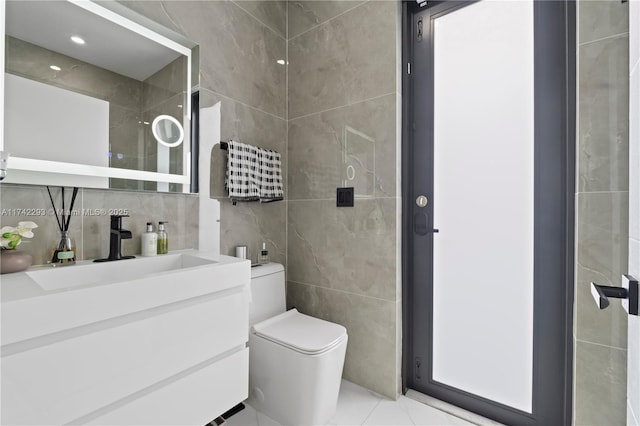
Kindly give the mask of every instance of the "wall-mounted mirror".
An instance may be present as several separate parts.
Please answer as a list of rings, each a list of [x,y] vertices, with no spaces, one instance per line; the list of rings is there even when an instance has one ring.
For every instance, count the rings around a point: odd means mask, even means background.
[[[179,146],[184,141],[184,130],[180,122],[174,117],[167,115],[159,115],[154,120],[151,126],[153,135],[158,143],[166,147],[171,148]]]
[[[23,1],[6,0],[5,65],[5,121],[3,151],[11,153],[5,182],[177,192],[191,192],[192,142],[198,135],[191,135],[192,81],[197,85],[197,54],[192,54],[195,44],[131,11],[117,2],[100,2],[68,0]]]

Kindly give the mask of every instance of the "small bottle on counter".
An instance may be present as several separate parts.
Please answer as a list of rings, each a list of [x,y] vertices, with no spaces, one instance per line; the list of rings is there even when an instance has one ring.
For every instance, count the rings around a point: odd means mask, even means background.
[[[158,224],[157,250],[157,254],[168,254],[168,235],[165,228],[165,224],[169,222],[166,221],[160,221]]]
[[[157,249],[158,235],[153,231],[153,227],[152,222],[146,222],[146,232],[142,234],[141,239],[141,252],[142,256],[156,256],[158,253]]]
[[[69,231],[60,231],[60,240],[57,246],[53,252],[51,262],[54,266],[61,265],[68,265],[75,264],[76,260],[75,252],[76,250],[75,240],[70,236]]]
[[[269,263],[269,256],[268,251],[266,247],[266,243],[264,242],[263,241],[262,249],[260,252],[258,262],[260,264],[265,264]]]
[[[242,259],[247,259],[248,251],[248,249],[246,245],[240,245],[235,247],[235,257]]]

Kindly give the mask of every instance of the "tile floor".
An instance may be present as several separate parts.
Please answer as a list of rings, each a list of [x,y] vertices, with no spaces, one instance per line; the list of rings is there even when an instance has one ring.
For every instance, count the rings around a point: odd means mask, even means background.
[[[397,401],[392,401],[355,384],[342,380],[336,415],[328,422],[329,426],[378,425],[391,425],[395,426],[408,425],[442,426],[455,425],[472,425],[474,424],[402,395]],[[226,421],[226,426],[279,426],[279,424],[246,404],[246,408]]]

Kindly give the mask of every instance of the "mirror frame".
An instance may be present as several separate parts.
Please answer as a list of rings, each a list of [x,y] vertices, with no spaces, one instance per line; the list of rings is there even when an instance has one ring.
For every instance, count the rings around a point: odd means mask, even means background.
[[[7,176],[3,183],[14,183],[47,184],[45,183],[20,181],[20,177],[29,176],[32,172],[49,174],[127,179],[157,182],[182,184],[182,193],[192,193],[195,188],[191,188],[192,180],[191,140],[193,136],[184,131],[183,171],[182,175],[106,167],[26,158],[10,156],[7,165]],[[187,85],[185,98],[186,102],[182,128],[194,130],[191,124],[191,101],[193,92],[192,81],[192,48],[178,42],[156,31],[157,25],[143,25],[118,12],[124,12],[123,8],[117,5],[108,8],[89,0],[63,0],[105,19],[177,52],[187,57]],[[2,33],[5,34],[4,25],[6,17],[6,12],[4,2],[2,2],[0,16]],[[0,62],[4,72],[4,36],[2,42],[2,58]],[[147,24],[151,23],[147,18],[140,16],[138,20]],[[4,73],[3,75],[0,94],[4,94]],[[0,152],[4,147],[4,136],[0,140]],[[0,128],[4,128],[3,117],[0,117]],[[18,180],[12,179],[12,175],[18,175]],[[165,29],[162,33],[173,32]],[[184,40],[179,34],[176,38]],[[137,14],[131,10],[131,14]]]
[[[166,114],[162,114],[157,116],[153,121],[151,125],[152,133],[156,141],[161,144],[165,146],[170,148],[179,146],[183,143],[185,135],[184,129],[181,123],[174,117]],[[168,120],[178,128],[180,135],[177,141],[172,143],[163,140],[161,136],[157,130],[157,126],[161,120]]]

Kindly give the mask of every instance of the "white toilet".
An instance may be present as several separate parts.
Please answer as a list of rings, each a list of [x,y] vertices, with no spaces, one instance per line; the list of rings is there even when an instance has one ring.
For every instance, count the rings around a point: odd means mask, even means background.
[[[249,377],[249,403],[255,408],[283,425],[324,425],[335,414],[348,338],[345,328],[340,325],[305,315],[294,309],[285,312],[285,278],[283,265],[270,263],[262,266],[253,267],[251,282],[252,299],[250,314],[249,352],[250,356]]]

